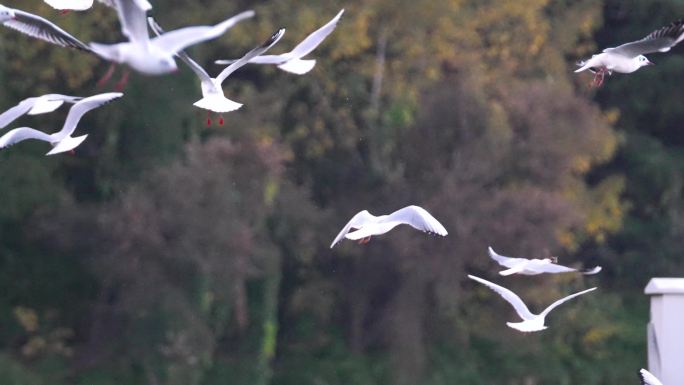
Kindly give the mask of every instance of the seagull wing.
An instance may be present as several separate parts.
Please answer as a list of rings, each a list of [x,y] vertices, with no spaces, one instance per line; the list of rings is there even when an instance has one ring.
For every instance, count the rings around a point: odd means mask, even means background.
[[[667,52],[674,46],[684,39],[684,19],[680,19],[668,25],[653,32],[641,40],[624,44],[618,47],[605,49],[604,52],[616,53],[625,56],[634,57],[643,54],[658,52]]]
[[[377,217],[369,213],[367,210],[363,210],[352,217],[350,220],[343,228],[336,237],[332,243],[330,247],[331,248],[337,243],[344,238],[351,228],[361,228],[366,225],[370,223],[374,223],[377,219]]]
[[[511,267],[510,262],[518,261],[523,259],[519,258],[513,258],[500,255],[494,251],[491,245],[488,249],[489,256],[501,265],[504,266]]]
[[[78,123],[84,114],[93,109],[108,103],[122,96],[122,93],[104,93],[88,97],[83,99],[72,106],[68,114],[64,124],[61,130],[53,135],[53,141],[60,141],[73,133]]]
[[[2,23],[7,27],[14,29],[29,36],[46,41],[50,43],[65,47],[75,48],[86,51],[92,51],[89,47],[53,23],[43,18],[33,14],[15,9],[14,10],[15,17]]]
[[[134,0],[112,0],[115,2],[121,28],[122,32],[132,43],[145,45],[149,40],[149,35],[146,22],[146,15],[147,9],[141,5],[140,1]]]
[[[254,11],[250,11],[243,12],[228,19],[214,26],[196,26],[183,28],[171,31],[153,39],[152,43],[163,51],[174,54],[188,47],[201,42],[219,37],[238,22],[244,19],[254,16]]]
[[[441,223],[434,218],[429,212],[419,206],[411,205],[396,211],[387,216],[382,218],[380,222],[384,223],[397,222],[409,225],[421,231],[435,233],[439,235],[446,236],[448,233]]]
[[[576,269],[561,265],[556,264],[549,261],[548,263],[539,264],[533,267],[533,269],[538,271],[541,273],[557,273],[574,272],[578,270]]]
[[[343,8],[335,17],[323,26],[309,35],[290,52],[290,55],[295,58],[300,58],[308,54],[312,51],[334,30],[344,11]]]
[[[467,276],[472,279],[485,285],[500,295],[513,306],[519,316],[524,320],[530,320],[537,317],[531,313],[523,301],[515,293],[508,289],[478,277],[471,275]]]
[[[208,74],[204,68],[203,68],[189,56],[186,52],[181,50],[177,54],[178,57],[199,77],[202,82],[212,83],[211,77]],[[148,24],[152,30],[157,36],[161,36],[166,32],[162,29],[153,17],[148,17]]]
[[[4,148],[15,144],[24,140],[31,139],[36,139],[45,141],[51,143],[55,141],[52,136],[40,131],[27,127],[19,127],[21,128],[16,128],[8,132],[0,138],[0,148]]]
[[[28,115],[35,115],[47,113],[52,112],[58,108],[64,103],[69,103],[73,104],[82,99],[82,97],[78,97],[58,94],[46,94],[48,95],[43,95],[37,98],[29,112],[28,110]]]
[[[403,222],[393,221],[392,222],[372,223],[366,225],[355,231],[350,232],[344,237],[351,240],[358,240],[366,238],[371,236],[383,234],[388,232],[397,226],[403,224]]]
[[[522,272],[529,265],[529,261],[527,260],[522,260],[512,265],[509,269],[505,270],[499,272],[500,275],[505,276],[511,275]]]
[[[594,287],[568,296],[558,300],[553,303],[544,310],[540,315],[544,317],[550,313],[553,309],[567,301],[568,301],[576,297],[587,293],[596,290],[596,287]]]
[[[37,98],[32,97],[24,100],[15,106],[0,114],[0,129],[4,128],[12,122],[21,116],[27,113],[33,106]]]
[[[220,85],[226,78],[235,71],[249,62],[253,58],[258,56],[265,52],[269,49],[281,39],[286,29],[281,29],[276,32],[267,40],[261,45],[253,49],[246,54],[241,58],[231,64],[222,71],[216,78],[216,79]]]
[[[590,269],[586,269],[581,271],[582,274],[587,275],[591,275],[598,274],[601,270],[602,272],[602,267],[600,266],[595,266],[594,268]]]
[[[641,382],[642,385],[663,385],[661,381],[658,379],[651,373],[648,370],[641,368],[638,374],[640,378]]]
[[[281,64],[292,58],[291,53],[283,53],[285,54],[273,55],[267,55],[257,56],[251,59],[248,63],[257,64]],[[215,64],[221,65],[232,64],[238,60],[216,60]]]

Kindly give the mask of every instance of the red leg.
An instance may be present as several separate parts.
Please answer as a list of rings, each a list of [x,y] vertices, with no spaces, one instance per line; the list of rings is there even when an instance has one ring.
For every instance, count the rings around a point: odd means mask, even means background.
[[[369,242],[371,238],[371,236],[368,236],[368,237],[361,239],[357,242],[360,244],[365,244],[369,243]]]
[[[62,16],[66,15],[72,12],[72,10],[68,9],[63,9],[65,10],[61,10],[60,9],[59,14]]]
[[[115,85],[115,90],[120,92],[124,90],[128,82],[130,74],[130,70],[126,69],[123,74],[121,78]]]
[[[212,124],[211,115],[211,111],[207,110],[207,127],[210,127]]]
[[[98,88],[102,88],[111,78],[114,73],[115,69],[116,68],[114,63],[111,63],[110,66],[103,77],[97,82],[97,86]]]
[[[222,126],[224,125],[224,119],[222,115],[223,114],[219,114],[220,119],[219,120],[219,125]]]

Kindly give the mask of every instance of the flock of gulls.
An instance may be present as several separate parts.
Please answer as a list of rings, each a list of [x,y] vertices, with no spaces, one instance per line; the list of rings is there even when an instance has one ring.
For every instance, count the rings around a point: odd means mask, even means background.
[[[175,59],[179,57],[199,78],[202,98],[193,105],[208,111],[207,124],[212,125],[211,113],[219,114],[219,124],[223,125],[223,114],[238,109],[243,105],[226,97],[221,84],[235,71],[249,63],[274,65],[285,72],[302,75],[312,70],[317,62],[313,59],[303,59],[322,43],[335,28],[344,11],[340,11],[333,19],[309,35],[290,51],[276,55],[263,55],[283,37],[285,29],[278,29],[265,41],[236,60],[216,60],[226,68],[213,77],[184,51],[188,47],[219,37],[238,23],[254,16],[255,12],[250,10],[238,14],[212,26],[191,26],[166,32],[149,14],[153,6],[146,0],[98,0],[98,2],[116,10],[125,41],[116,44],[84,43],[47,19],[25,11],[0,5],[0,23],[4,26],[18,31],[24,34],[59,46],[77,49],[97,56],[113,64],[98,84],[105,84],[113,74],[116,64],[121,64],[144,75],[154,76],[172,73],[178,69]],[[27,98],[0,115],[0,130],[25,114],[34,115],[52,112],[65,103],[73,104],[61,130],[49,134],[30,127],[13,128],[0,138],[0,148],[4,148],[29,139],[41,140],[49,143],[53,148],[45,155],[52,155],[73,150],[85,140],[87,135],[72,137],[84,113],[124,96],[121,92],[110,92],[87,97],[51,94]],[[49,5],[62,12],[87,10],[93,6],[94,0],[45,0]],[[118,91],[122,91],[128,80],[129,73],[127,69],[115,86]]]
[[[309,35],[289,52],[276,55],[265,55],[283,36],[285,29],[280,29],[264,42],[235,60],[216,60],[215,64],[227,66],[214,78],[183,50],[189,47],[219,37],[236,24],[255,15],[254,11],[245,11],[213,26],[192,26],[166,32],[149,14],[153,6],[146,0],[97,0],[101,3],[116,10],[125,41],[117,44],[84,43],[48,20],[28,12],[0,5],[0,22],[4,26],[55,45],[81,50],[113,63],[101,81],[105,82],[113,73],[115,64],[122,64],[144,75],[163,75],[177,71],[176,57],[186,64],[199,78],[202,96],[193,106],[210,111],[207,124],[211,124],[211,112],[219,114],[223,125],[222,114],[239,109],[242,104],[226,98],[221,84],[235,71],[249,63],[274,65],[285,72],[302,75],[313,69],[316,63],[314,59],[304,59],[334,30],[344,11],[342,10],[326,24]],[[28,139],[46,141],[53,147],[46,155],[71,151],[84,141],[88,135],[72,136],[84,114],[123,96],[122,92],[109,92],[86,97],[50,94],[25,99],[0,115],[0,130],[24,115],[38,115],[52,112],[66,103],[72,106],[61,129],[50,134],[28,127],[15,128],[0,137],[0,149]],[[588,70],[594,73],[593,86],[601,86],[607,73],[631,73],[644,66],[653,65],[643,54],[668,51],[684,38],[684,20],[678,20],[649,34],[643,39],[607,49],[585,61],[579,62],[577,72]],[[444,226],[427,211],[419,206],[411,205],[387,215],[375,216],[364,210],[354,215],[334,239],[331,248],[344,239],[355,240],[362,244],[370,241],[371,237],[383,234],[402,224],[406,224],[418,230],[443,236],[449,235]],[[563,297],[550,305],[539,314],[532,313],[520,297],[507,288],[473,275],[469,278],[491,289],[510,303],[522,321],[518,322],[507,322],[507,326],[522,332],[536,332],[546,329],[545,318],[556,307],[576,297],[594,291],[594,287]],[[490,247],[488,252],[493,261],[506,268],[498,273],[503,276],[569,273],[596,274],[602,270],[600,266],[585,270],[559,265],[556,257],[540,259],[512,258],[500,255]],[[87,10],[93,6],[94,0],[44,0],[61,13]],[[643,368],[638,373],[643,385],[664,385],[652,374]],[[129,77],[126,71],[116,86],[122,90]]]

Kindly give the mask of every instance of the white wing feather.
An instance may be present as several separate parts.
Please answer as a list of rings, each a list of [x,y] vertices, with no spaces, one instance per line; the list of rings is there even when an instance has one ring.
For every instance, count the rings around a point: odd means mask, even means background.
[[[540,315],[544,317],[549,314],[549,312],[553,310],[553,309],[567,301],[568,301],[576,297],[587,293],[596,290],[596,287],[594,287],[568,296],[558,300],[553,303],[544,310]]]
[[[434,218],[431,214],[421,207],[413,205],[411,205],[396,211],[386,217],[382,218],[381,223],[399,222],[401,224],[407,224],[419,230],[433,233],[444,236],[448,235],[447,231],[441,223]]]
[[[87,112],[122,96],[122,93],[104,93],[85,98],[77,103],[70,109],[62,129],[58,132],[52,135],[53,141],[57,142],[72,134],[83,115]]]
[[[54,142],[53,138],[49,135],[43,132],[27,127],[19,127],[21,128],[16,128],[8,132],[0,138],[0,148],[4,148],[15,144],[22,141],[29,139],[35,139],[44,141],[50,143]]]
[[[520,317],[524,320],[531,320],[537,317],[531,313],[523,301],[515,293],[510,290],[478,277],[471,275],[467,276],[472,279],[485,285],[500,295],[513,306],[516,311]]]
[[[275,33],[267,40],[264,43],[248,52],[244,56],[228,66],[216,77],[216,79],[220,85],[227,77],[235,71],[248,63],[251,59],[260,55],[265,52],[269,49],[281,39],[284,34],[285,29],[280,29]]]
[[[311,52],[334,30],[344,11],[343,8],[335,17],[323,26],[309,35],[290,52],[291,57],[298,58],[303,57]]]
[[[373,222],[378,218],[371,214],[366,210],[364,210],[354,215],[338,234],[332,243],[330,247],[331,248],[337,243],[344,238],[351,228],[360,228],[365,225]]]
[[[647,370],[642,368],[639,372],[639,375],[641,382],[642,385],[663,385],[661,381],[658,379],[651,373]]]
[[[190,46],[201,42],[219,37],[238,22],[246,18],[252,17],[255,12],[250,10],[241,13],[213,26],[196,26],[183,28],[171,31],[153,39],[151,43],[158,47],[165,52],[172,53],[176,53]]]

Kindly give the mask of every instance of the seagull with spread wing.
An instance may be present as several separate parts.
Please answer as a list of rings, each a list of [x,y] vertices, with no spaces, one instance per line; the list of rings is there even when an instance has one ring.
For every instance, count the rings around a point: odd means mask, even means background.
[[[29,127],[22,127],[14,129],[8,132],[0,138],[0,148],[4,148],[25,140],[32,139],[42,140],[49,143],[54,147],[45,155],[51,155],[72,150],[83,142],[88,135],[76,137],[71,136],[75,130],[82,116],[89,111],[108,103],[115,99],[119,98],[124,94],[118,93],[104,93],[85,98],[77,102],[71,107],[64,124],[61,130],[52,134],[48,134]]]
[[[260,55],[265,52],[280,40],[286,29],[280,29],[262,44],[248,52],[243,57],[224,69],[219,75],[214,78],[210,77],[205,69],[203,68],[183,51],[178,52],[177,56],[199,77],[203,98],[193,104],[196,106],[220,114],[236,110],[240,108],[242,104],[231,100],[225,97],[222,87],[223,81],[235,71],[246,64],[252,58]],[[148,17],[148,23],[150,27],[157,36],[161,35],[165,32],[156,22],[152,17]],[[211,125],[211,119],[209,116],[206,124]],[[223,118],[221,117],[218,124],[223,125]]]
[[[444,236],[448,234],[443,225],[439,222],[428,212],[419,206],[411,205],[396,211],[388,215],[375,216],[364,210],[356,214],[343,228],[331,244],[331,248],[344,238],[360,241],[358,243],[366,243],[370,240],[371,236],[384,234],[388,232],[398,225],[405,224],[419,230]]]
[[[535,275],[546,273],[553,273],[580,272],[586,275],[597,274],[603,269],[599,266],[585,270],[580,270],[557,264],[557,258],[555,257],[540,259],[512,258],[497,254],[490,246],[488,251],[491,258],[501,265],[509,269],[501,271],[498,274],[505,276],[514,274]]]
[[[310,34],[290,52],[277,55],[261,55],[253,58],[248,62],[258,64],[268,64],[277,65],[278,68],[284,71],[300,75],[307,73],[315,66],[316,60],[302,60],[302,58],[310,53],[334,30],[344,11],[343,8],[336,16],[322,27]],[[217,60],[215,64],[231,64],[236,60]]]
[[[631,42],[612,48],[606,48],[602,53],[594,55],[589,59],[578,63],[580,67],[574,72],[581,72],[587,70],[594,72],[595,76],[592,84],[596,86],[602,85],[605,75],[613,72],[624,73],[631,73],[637,71],[639,68],[653,64],[643,54],[659,52],[667,52],[684,38],[684,19],[680,19],[651,33],[641,40]]]
[[[663,383],[651,373],[647,370],[642,368],[638,373],[642,385],[663,385]]]
[[[534,332],[546,329],[545,322],[545,317],[554,309],[565,302],[596,289],[596,287],[585,290],[565,297],[554,302],[539,314],[532,314],[528,308],[518,295],[508,289],[478,277],[469,274],[468,277],[490,288],[501,296],[512,305],[517,313],[523,321],[519,322],[506,322],[508,326],[522,332]]]
[[[18,31],[29,36],[54,44],[64,47],[74,48],[86,51],[90,51],[89,47],[59,27],[53,23],[39,16],[16,9],[10,8],[0,5],[0,21],[4,26]]]
[[[65,103],[69,103],[73,104],[82,99],[82,97],[78,97],[58,94],[48,94],[37,97],[32,97],[25,99],[15,106],[0,114],[0,129],[4,128],[12,122],[25,114],[32,115],[42,114],[51,112],[55,110]]]
[[[146,14],[148,10],[140,5],[140,1],[130,0],[114,0],[120,21],[122,33],[128,38],[127,42],[111,44],[90,43],[90,47],[95,54],[114,63],[124,63],[138,72],[149,75],[159,75],[172,72],[178,69],[173,56],[188,47],[220,36],[242,19],[253,16],[254,11],[247,11],[227,19],[220,23],[213,26],[197,26],[187,27],[171,31],[154,38],[150,38],[147,25]]]

